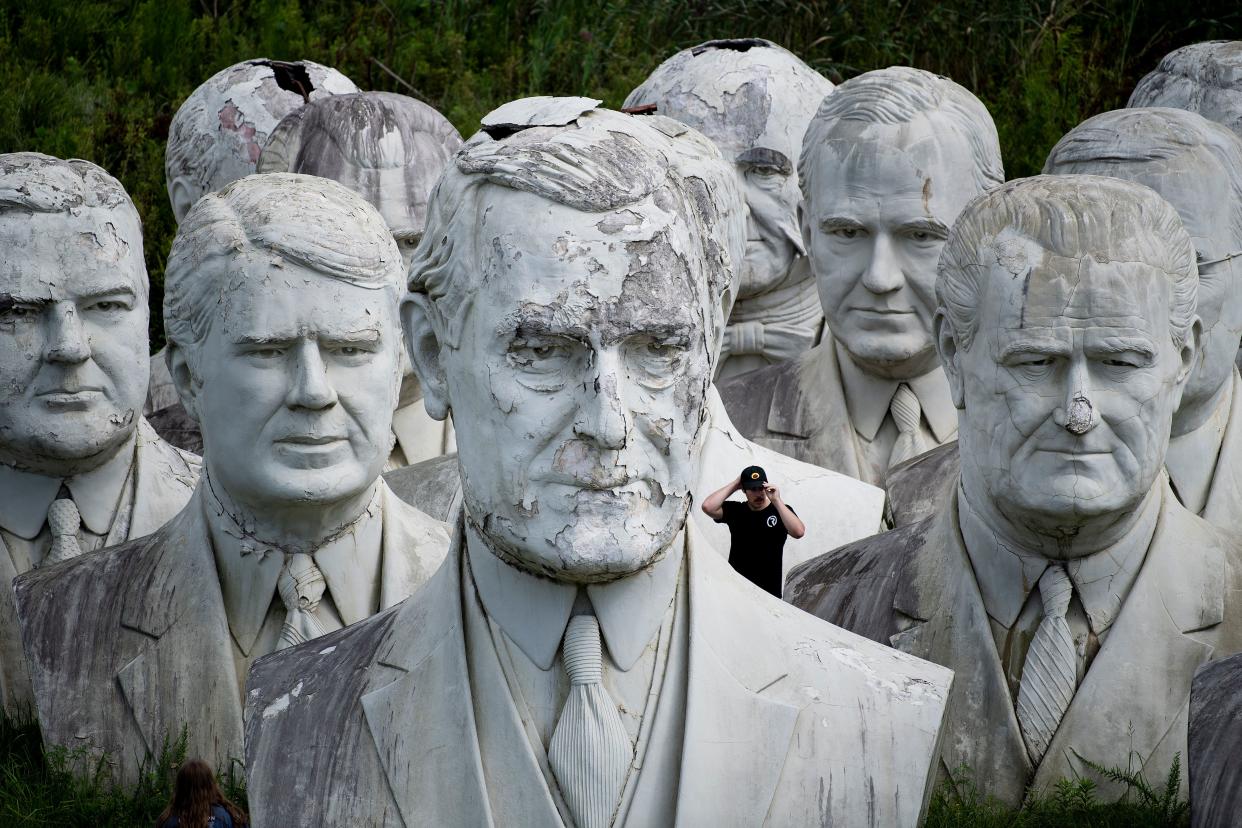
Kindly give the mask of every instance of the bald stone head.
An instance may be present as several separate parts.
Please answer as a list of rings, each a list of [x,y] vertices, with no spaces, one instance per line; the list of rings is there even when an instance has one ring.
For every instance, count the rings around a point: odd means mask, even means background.
[[[625,107],[655,104],[659,113],[691,126],[711,139],[737,170],[750,211],[747,249],[738,298],[743,299],[764,293],[783,283],[796,257],[805,253],[797,223],[797,211],[801,200],[796,167],[802,137],[821,100],[832,91],[834,85],[798,58],[770,41],[752,38],[710,41],[672,55],[626,98]]]
[[[286,62],[257,59],[239,63],[220,71],[203,83],[182,103],[171,121],[165,155],[166,186],[176,221],[180,222],[203,193],[219,190],[228,183],[255,172],[263,145],[280,120],[306,103],[332,95],[358,92],[354,83],[334,69],[309,61]]]

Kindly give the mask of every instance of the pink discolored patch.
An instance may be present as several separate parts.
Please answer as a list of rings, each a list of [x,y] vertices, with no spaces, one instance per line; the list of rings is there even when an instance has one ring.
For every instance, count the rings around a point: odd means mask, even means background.
[[[251,164],[257,164],[262,148],[260,144],[254,140],[256,133],[255,125],[240,119],[241,112],[230,100],[218,113],[221,129],[237,133],[241,149]]]

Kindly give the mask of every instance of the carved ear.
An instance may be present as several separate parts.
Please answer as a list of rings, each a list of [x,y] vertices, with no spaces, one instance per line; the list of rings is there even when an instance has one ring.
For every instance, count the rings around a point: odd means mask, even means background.
[[[199,419],[196,406],[198,389],[199,385],[193,376],[185,350],[170,340],[166,344],[165,359],[178,397],[189,416],[198,423]]]
[[[943,311],[938,311],[933,318],[933,332],[938,356],[949,383],[953,403],[958,410],[964,409],[964,387],[961,367],[959,363],[960,349],[952,327]]]
[[[1180,406],[1181,398],[1186,382],[1202,358],[1201,344],[1202,334],[1202,321],[1196,316],[1179,351],[1180,365],[1175,379],[1178,384],[1177,397],[1177,405]]]
[[[807,256],[810,248],[811,238],[811,229],[807,212],[805,199],[799,199],[797,207],[797,221],[801,234],[801,255]]]
[[[194,202],[193,189],[187,178],[183,176],[176,176],[169,187],[169,195],[175,219],[179,225],[193,206]]]
[[[418,378],[422,388],[424,405],[429,416],[437,420],[444,420],[451,409],[447,381],[441,358],[441,344],[432,323],[431,299],[423,293],[408,293],[401,306],[401,316],[405,345],[414,373]]]

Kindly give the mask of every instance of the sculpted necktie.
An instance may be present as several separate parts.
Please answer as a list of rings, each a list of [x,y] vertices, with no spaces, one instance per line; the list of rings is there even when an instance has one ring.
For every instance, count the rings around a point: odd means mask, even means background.
[[[80,513],[64,486],[60,496],[52,502],[47,512],[47,521],[52,539],[52,545],[44,561],[48,565],[72,559],[83,553],[78,539],[78,534],[81,524]]]
[[[1039,582],[1039,587],[1044,616],[1030,644],[1023,667],[1016,709],[1017,716],[1029,755],[1034,765],[1040,763],[1073,697],[1077,682],[1076,655],[1071,631],[1066,616],[1072,594],[1072,583],[1063,566],[1053,565],[1046,569]]]
[[[598,623],[594,616],[580,615],[570,619],[564,638],[562,657],[571,684],[569,693],[550,742],[548,760],[577,828],[607,828],[611,825],[633,757],[633,748],[615,705],[602,685],[602,651]]]
[[[890,403],[890,412],[898,430],[898,436],[890,453],[889,468],[923,453],[927,450],[920,428],[921,408],[917,395],[906,383],[900,383]]]
[[[296,645],[323,635],[325,631],[314,614],[322,599],[326,586],[322,573],[310,555],[297,553],[287,557],[277,583],[278,591],[286,609],[286,616],[281,632],[278,649]]]

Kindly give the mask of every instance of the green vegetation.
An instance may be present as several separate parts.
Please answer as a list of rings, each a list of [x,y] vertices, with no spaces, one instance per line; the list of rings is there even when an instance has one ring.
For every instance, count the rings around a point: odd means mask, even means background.
[[[1123,105],[1136,81],[1171,48],[1204,39],[1242,37],[1242,7],[1234,0],[965,0],[922,2],[909,0],[371,0],[5,0],[0,12],[0,151],[32,150],[95,161],[120,178],[134,198],[145,222],[147,259],[152,282],[152,347],[163,342],[159,311],[164,260],[175,228],[163,184],[163,150],[169,122],[179,103],[203,80],[225,66],[248,58],[312,59],[342,70],[363,88],[410,93],[438,107],[468,136],[483,114],[506,100],[529,94],[590,94],[615,107],[660,61],[677,50],[714,37],[765,36],[793,50],[835,82],[889,64],[911,64],[950,76],[977,92],[995,115],[1010,177],[1034,174],[1057,138],[1088,115]]]
[[[107,783],[103,763],[90,761],[82,755],[55,748],[44,753],[37,724],[13,721],[5,715],[0,721],[0,825],[13,828],[98,828],[102,826],[124,826],[128,828],[151,826],[170,799],[177,768],[186,757],[186,736],[166,741],[159,760],[143,773],[140,783],[132,789],[124,790]],[[226,796],[245,808],[244,780],[237,765],[221,774],[220,782]]]

